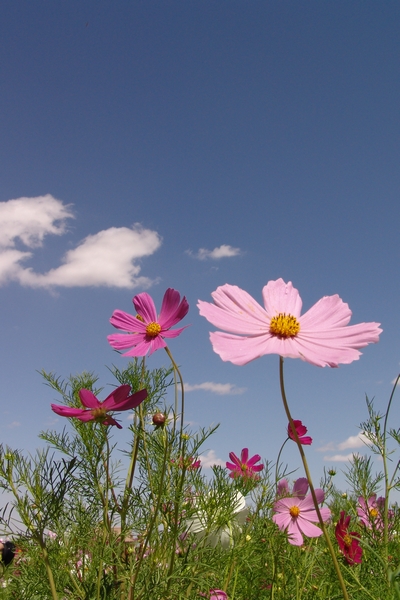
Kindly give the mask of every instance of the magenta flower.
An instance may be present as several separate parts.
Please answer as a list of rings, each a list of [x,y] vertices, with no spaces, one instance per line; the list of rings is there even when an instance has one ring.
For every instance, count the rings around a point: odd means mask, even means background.
[[[308,436],[305,436],[308,430],[302,423],[302,421],[298,420],[293,420],[294,425],[300,442],[303,445],[312,445],[312,438]],[[291,440],[296,441],[289,422],[288,427],[288,435]]]
[[[229,476],[232,478],[242,477],[249,478],[257,478],[256,473],[261,471],[264,467],[263,465],[256,465],[257,462],[261,460],[261,456],[257,454],[250,458],[249,459],[249,455],[248,448],[244,448],[241,452],[241,458],[239,459],[234,452],[230,452],[229,456],[232,462],[226,462],[226,466],[231,472]]]
[[[305,313],[301,315],[302,302],[298,292],[290,282],[286,284],[282,279],[269,282],[263,289],[264,309],[245,291],[236,286],[225,284],[212,293],[214,304],[202,301],[198,303],[200,314],[213,324],[225,331],[211,332],[210,338],[214,351],[225,361],[229,361],[237,365],[243,365],[266,354],[277,354],[283,357],[298,358],[320,367],[326,366],[337,367],[340,363],[347,364],[359,358],[360,354],[359,349],[369,344],[378,342],[381,331],[377,323],[364,323],[348,326],[352,314],[347,304],[342,301],[338,295],[324,297]]]
[[[208,599],[209,600],[229,600],[227,594],[223,590],[215,589],[211,589],[209,593],[210,594],[201,593],[200,591],[200,596],[201,596]]]
[[[281,531],[287,530],[289,541],[290,544],[299,546],[303,544],[303,534],[310,538],[322,536],[322,530],[313,523],[318,522],[318,516],[314,506],[311,493],[304,498],[296,496],[292,496],[281,498],[276,501],[273,508],[275,512],[273,516],[273,520],[278,526]],[[331,515],[330,509],[325,507],[320,509],[321,514],[323,521],[329,520]],[[324,493],[322,489],[316,489],[315,493],[319,504],[324,501]]]
[[[385,527],[382,518],[382,511],[385,500],[383,497],[376,498],[376,494],[374,494],[367,499],[361,496],[357,499],[360,506],[357,509],[357,513],[362,523],[370,529],[381,530]]]
[[[115,350],[123,350],[131,348],[124,356],[144,356],[149,352],[150,354],[159,349],[168,346],[163,338],[175,338],[186,328],[171,330],[170,328],[184,318],[190,308],[185,297],[180,301],[180,293],[170,287],[165,293],[162,303],[160,315],[157,316],[155,305],[150,295],[144,292],[135,296],[132,300],[138,315],[134,316],[120,310],[115,310],[110,320],[113,326],[129,333],[123,334],[113,334],[108,336],[109,343]]]
[[[121,385],[112,392],[103,402],[99,402],[95,395],[90,390],[82,389],[79,392],[80,399],[85,409],[76,408],[51,404],[52,410],[57,414],[64,417],[72,417],[84,422],[95,421],[107,426],[112,425],[116,426],[120,429],[123,427],[109,414],[109,411],[123,411],[135,408],[148,396],[146,389],[141,390],[129,396],[131,389],[130,385]]]

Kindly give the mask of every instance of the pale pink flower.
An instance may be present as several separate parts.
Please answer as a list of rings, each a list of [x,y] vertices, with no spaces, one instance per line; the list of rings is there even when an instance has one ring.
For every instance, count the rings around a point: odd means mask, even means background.
[[[159,349],[168,346],[163,338],[175,338],[186,328],[171,330],[170,328],[184,318],[190,308],[185,297],[180,301],[180,293],[170,287],[165,293],[162,303],[160,314],[157,316],[155,305],[150,295],[144,292],[135,296],[132,300],[138,315],[134,316],[120,310],[115,310],[110,320],[113,326],[129,333],[123,334],[112,334],[108,336],[109,343],[115,350],[123,350],[131,348],[124,356],[144,356],[149,352],[150,354]]]
[[[147,398],[147,390],[143,389],[130,396],[131,387],[126,384],[118,387],[102,402],[98,400],[91,390],[83,389],[79,390],[79,397],[85,409],[77,408],[68,406],[51,404],[52,410],[60,416],[76,418],[84,422],[95,421],[107,426],[110,425],[117,426],[120,430],[122,427],[109,413],[109,411],[123,411],[133,409],[140,405],[143,400]]]
[[[309,488],[309,484],[307,478],[299,478],[295,481],[291,492],[290,493],[288,481],[284,478],[278,482],[277,487],[277,497],[288,496],[294,496],[303,499],[306,497]]]
[[[281,498],[275,502],[273,508],[275,512],[273,516],[273,520],[278,526],[281,531],[287,531],[288,535],[288,540],[290,544],[299,546],[303,544],[303,534],[310,538],[322,536],[322,530],[313,523],[318,523],[318,516],[314,506],[311,494],[303,498],[292,496]],[[324,522],[330,519],[331,513],[329,508],[320,508],[321,515]],[[324,493],[322,489],[316,489],[315,493],[319,504],[324,501]]]
[[[248,293],[236,286],[225,284],[212,293],[214,304],[202,301],[198,303],[200,314],[213,324],[225,331],[211,332],[210,338],[214,351],[225,361],[229,361],[237,365],[243,365],[266,354],[277,354],[283,357],[298,358],[320,367],[327,366],[336,367],[340,364],[347,364],[358,359],[361,353],[357,350],[371,343],[378,342],[381,331],[378,323],[364,323],[348,326],[352,314],[347,304],[337,295],[323,297],[311,308],[305,314],[301,315],[302,302],[298,290],[294,288],[291,282],[286,284],[282,279],[269,282],[262,290],[265,309],[259,305]]]
[[[358,499],[359,506],[357,509],[357,513],[362,523],[370,529],[381,530],[385,527],[384,526],[382,515],[385,499],[382,497],[377,498],[375,493],[366,500],[362,495]]]
[[[242,477],[247,478],[254,478],[259,477],[255,474],[260,471],[265,467],[262,465],[257,465],[255,464],[261,460],[261,456],[257,454],[249,458],[249,453],[248,448],[243,448],[241,452],[241,459],[238,458],[235,453],[231,452],[229,456],[232,462],[226,462],[226,466],[231,472],[229,476],[232,478]]]

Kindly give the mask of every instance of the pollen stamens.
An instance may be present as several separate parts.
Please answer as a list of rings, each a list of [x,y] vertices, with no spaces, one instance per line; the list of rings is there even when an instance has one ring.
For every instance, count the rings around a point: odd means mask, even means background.
[[[269,329],[270,333],[278,337],[283,339],[295,337],[299,333],[300,329],[300,324],[297,319],[297,318],[289,314],[284,313],[280,313],[271,319]]]
[[[148,324],[146,328],[146,334],[150,337],[156,337],[161,331],[161,326],[156,322],[152,322]]]
[[[289,510],[290,515],[295,518],[297,518],[299,516],[300,512],[300,508],[297,506],[292,506]]]

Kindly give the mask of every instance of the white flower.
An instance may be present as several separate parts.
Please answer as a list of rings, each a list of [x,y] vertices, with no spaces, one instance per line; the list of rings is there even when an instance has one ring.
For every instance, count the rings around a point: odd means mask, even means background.
[[[188,526],[188,533],[193,533],[201,539],[205,537],[206,543],[215,548],[219,542],[224,549],[227,549],[233,545],[233,540],[234,534],[241,533],[242,527],[245,523],[249,512],[244,496],[237,490],[233,497],[232,508],[230,518],[225,523],[214,530],[210,526],[206,511],[202,510],[197,511],[196,516],[187,520]],[[214,514],[214,519],[220,523],[222,515],[217,510]]]

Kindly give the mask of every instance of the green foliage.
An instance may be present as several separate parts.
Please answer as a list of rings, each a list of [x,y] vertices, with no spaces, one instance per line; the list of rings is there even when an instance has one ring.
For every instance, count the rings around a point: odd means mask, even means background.
[[[205,442],[217,427],[194,432],[177,427],[182,411],[175,398],[174,406],[169,406],[167,393],[174,380],[173,369],[148,370],[143,361],[135,360],[122,371],[113,366],[111,370],[117,385],[128,383],[134,392],[146,387],[149,396],[133,413],[130,442],[126,448],[117,447],[118,432],[99,423],[69,419],[63,430],[42,432],[40,436],[48,448],[29,457],[9,448],[0,448],[0,486],[12,498],[0,514],[1,534],[11,536],[19,551],[11,565],[2,569],[0,600],[95,600],[196,600],[213,588],[225,589],[230,600],[332,600],[343,597],[324,537],[309,539],[300,547],[289,544],[286,532],[281,532],[272,520],[277,480],[282,474],[281,464],[266,463],[259,479],[230,478],[226,469],[215,466],[210,479],[196,465]],[[374,474],[371,459],[355,455],[347,476],[352,491],[343,494],[334,484],[335,470],[325,472],[321,484],[332,513],[328,534],[337,555],[351,600],[399,600],[400,573],[399,550],[400,511],[389,503],[389,491],[398,485],[397,462],[389,475],[386,460],[394,458],[394,449],[387,450],[388,438],[399,444],[399,432],[387,428],[388,409],[383,415],[376,413],[372,402],[367,401],[369,419],[361,425],[369,444],[383,459],[384,473]],[[42,372],[46,384],[56,391],[66,406],[80,407],[79,390],[85,388],[100,394],[95,374],[86,373],[63,380],[53,374]],[[351,516],[351,531],[359,532],[363,553],[362,564],[348,564],[339,550],[335,536],[335,525],[342,511]],[[357,517],[357,497],[371,498],[384,484],[386,496],[383,517],[390,521],[390,529],[365,528]],[[155,426],[151,420],[155,412],[161,412],[167,416],[165,425]],[[246,508],[239,522],[238,501],[246,495]]]

